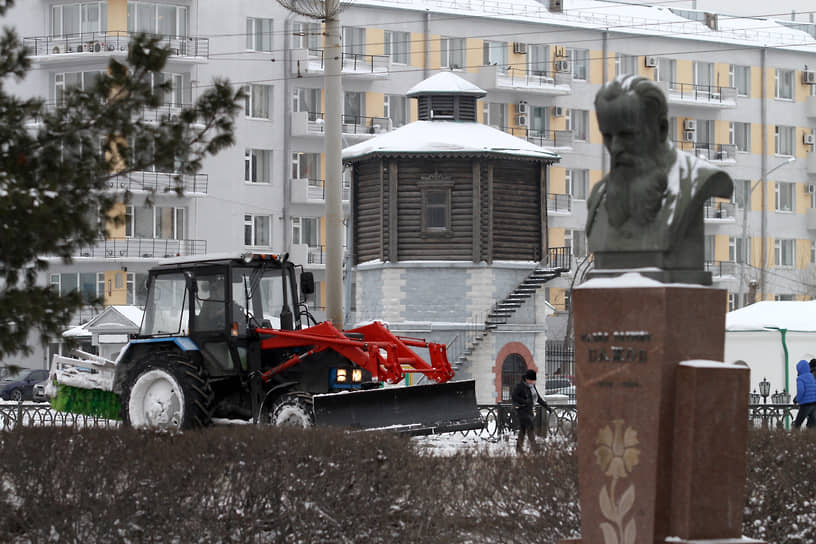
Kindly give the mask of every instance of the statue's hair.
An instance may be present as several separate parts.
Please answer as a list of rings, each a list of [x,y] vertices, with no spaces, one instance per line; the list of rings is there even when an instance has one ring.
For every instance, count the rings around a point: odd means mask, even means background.
[[[665,96],[662,90],[651,80],[641,76],[629,75],[622,75],[608,82],[600,89],[596,96],[594,104],[597,112],[601,102],[608,102],[622,95],[633,95],[638,97],[647,119],[659,124],[661,120],[668,119],[668,108]]]

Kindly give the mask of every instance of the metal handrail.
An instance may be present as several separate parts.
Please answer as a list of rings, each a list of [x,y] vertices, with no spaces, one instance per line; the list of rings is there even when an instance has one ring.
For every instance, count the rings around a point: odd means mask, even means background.
[[[547,211],[557,213],[571,213],[572,209],[572,195],[566,194],[547,193]]]
[[[182,174],[170,172],[160,172],[138,171],[124,175],[116,176],[108,181],[108,187],[113,190],[130,191],[172,191],[179,187],[183,189],[185,194],[190,193],[208,194],[208,174]]]
[[[24,44],[29,50],[31,56],[38,57],[45,56],[83,53],[102,54],[127,53],[131,39],[138,33],[126,31],[101,31],[52,36],[27,37],[23,39]],[[154,36],[162,39],[159,44],[170,49],[171,55],[182,57],[209,57],[209,38],[186,36],[179,36],[155,34]]]
[[[124,238],[122,239],[100,239],[95,245],[80,247],[74,257],[99,258],[161,258],[181,256],[202,255],[207,252],[207,240],[181,240],[142,238]]]

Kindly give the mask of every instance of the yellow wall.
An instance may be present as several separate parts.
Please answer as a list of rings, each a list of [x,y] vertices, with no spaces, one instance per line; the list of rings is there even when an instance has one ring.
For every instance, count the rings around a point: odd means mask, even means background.
[[[762,188],[760,183],[756,188],[751,195],[751,210],[761,210],[761,190]],[[767,189],[770,195],[773,196],[773,188],[772,184],[768,183]],[[756,180],[751,180],[751,185],[752,187]]]
[[[602,144],[603,142],[596,115],[594,109],[590,109],[588,114],[589,116],[589,132],[588,136],[589,140],[589,143],[596,144]]]
[[[729,260],[729,235],[715,235],[715,261],[719,261],[724,262]]]
[[[108,31],[119,31],[123,32],[127,31],[127,0],[108,0],[107,11]]]
[[[615,53],[609,52],[608,55],[607,61],[608,77],[610,81],[615,78],[616,69],[615,66]]]
[[[751,123],[751,153],[758,154],[762,154],[762,125],[758,123]]]
[[[798,102],[804,102],[810,94],[810,85],[802,83],[802,71],[796,70],[794,76],[795,100]]]
[[[795,127],[795,154],[797,158],[803,159],[807,159],[807,154],[810,150],[811,146],[804,143],[804,138],[805,134],[810,132],[810,130],[802,127]]]
[[[761,78],[762,72],[760,67],[752,66],[750,70],[750,98],[761,98]]]
[[[565,247],[565,228],[549,228],[549,237],[550,247]]]
[[[425,63],[425,51],[424,34],[420,33],[410,33],[410,64],[415,67],[424,67]]]
[[[549,111],[551,116],[550,119],[550,130],[564,130],[566,127],[566,121],[567,117],[566,112],[566,107],[565,110],[565,114],[560,117],[552,117],[552,107]]]
[[[368,92],[370,93],[366,93],[365,100],[366,101],[365,108],[366,115],[370,117],[384,117],[384,93]]]
[[[433,70],[437,70],[441,68],[441,36],[437,35],[431,35],[429,49],[430,47],[430,64],[429,68]]]
[[[557,194],[563,194],[566,192],[565,181],[565,177],[566,168],[562,167],[554,167],[556,166],[550,168],[549,187],[548,189],[550,193]],[[559,229],[562,231],[562,240],[563,238],[563,229]],[[552,234],[550,237],[552,242]]]
[[[715,141],[711,143],[724,144],[728,144],[729,140],[729,134],[730,122],[726,121],[719,120],[715,120]]]
[[[515,53],[514,50],[513,42],[508,42],[507,46],[508,50],[508,61],[510,69],[509,75],[520,76],[526,74],[526,61],[527,55]]]
[[[105,305],[124,305],[127,301],[127,296],[126,287],[127,283],[126,272],[119,270],[114,271],[104,271],[105,284],[104,301]]]
[[[690,60],[679,60],[679,58],[676,62],[676,82],[681,83],[692,84],[694,80],[693,79],[693,62]]]
[[[366,42],[365,49],[365,53],[371,55],[384,55],[385,47],[385,30],[367,27],[365,33]]]
[[[810,240],[806,239],[798,239],[795,244],[796,260],[796,268],[803,269],[808,266],[810,259]]]
[[[645,56],[638,56],[637,60],[638,66],[638,75],[644,77],[648,79],[654,80],[655,68],[653,67],[647,67],[645,63]]]
[[[726,63],[715,63],[715,84],[719,87],[725,87],[729,86],[730,80],[730,64]]]
[[[125,237],[126,230],[126,226],[123,221],[121,223],[117,224],[113,221],[113,219],[121,216],[124,221],[124,216],[126,211],[125,204],[121,202],[117,202],[112,206],[107,215],[111,220],[107,221],[106,228],[109,237],[112,238],[121,239]]]
[[[479,39],[466,38],[466,65],[468,70],[472,71],[476,70],[483,65],[483,41]]]
[[[603,84],[603,50],[590,50],[589,53],[590,60],[589,61],[589,83],[596,84]]]
[[[602,179],[603,175],[603,170],[589,170],[589,189],[591,190],[594,185]]]
[[[766,68],[766,97],[769,99],[775,99],[775,68]]]
[[[417,100],[411,99],[409,102],[409,113],[410,121],[416,121],[418,118],[418,107]]]

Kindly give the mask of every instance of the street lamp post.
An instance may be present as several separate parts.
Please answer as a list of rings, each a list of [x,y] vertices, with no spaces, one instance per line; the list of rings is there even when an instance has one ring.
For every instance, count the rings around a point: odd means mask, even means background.
[[[763,172],[760,179],[756,182],[747,190],[742,203],[743,209],[741,242],[743,255],[740,263],[740,267],[738,295],[739,299],[735,305],[736,309],[743,307],[745,282],[745,264],[750,255],[750,248],[748,242],[747,226],[748,222],[747,212],[753,191],[762,183],[763,187],[768,175],[780,168],[795,161],[796,157],[788,157],[785,161],[768,170]],[[760,292],[764,297],[764,268],[766,265],[764,257],[760,266],[763,277],[759,283],[759,288]],[[763,234],[761,238],[762,249],[764,254],[765,241],[764,238],[764,230],[766,207],[763,202],[762,213]]]
[[[762,378],[764,379],[758,384],[759,386],[760,394],[763,399],[763,404],[767,404],[767,398],[770,393],[770,382],[768,382],[766,378]]]

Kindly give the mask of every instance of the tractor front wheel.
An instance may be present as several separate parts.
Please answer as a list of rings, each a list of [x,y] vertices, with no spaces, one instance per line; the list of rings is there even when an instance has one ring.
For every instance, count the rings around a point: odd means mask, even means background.
[[[269,413],[269,422],[273,425],[307,428],[314,425],[314,417],[312,400],[310,396],[305,394],[290,393],[282,396],[274,403]]]
[[[122,397],[122,419],[125,424],[137,428],[176,429],[187,429],[207,426],[211,423],[214,395],[203,368],[198,364],[179,354],[167,353],[149,356],[138,363],[131,369],[123,386]]]

